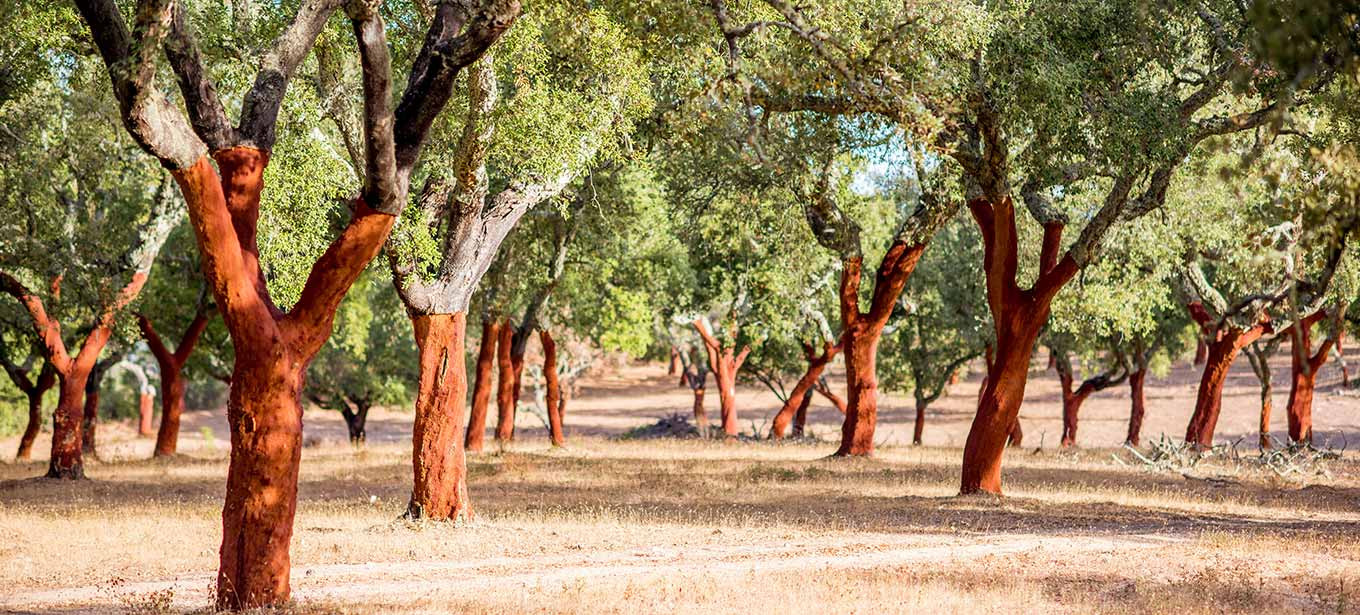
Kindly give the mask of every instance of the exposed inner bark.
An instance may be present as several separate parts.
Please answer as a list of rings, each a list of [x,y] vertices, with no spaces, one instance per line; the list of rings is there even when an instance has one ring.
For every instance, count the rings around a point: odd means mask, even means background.
[[[1139,446],[1141,442],[1141,432],[1146,410],[1144,387],[1147,371],[1146,365],[1139,365],[1129,376],[1131,403],[1130,415],[1126,437],[1126,443],[1133,446]]]
[[[1188,424],[1185,439],[1188,444],[1198,449],[1212,448],[1214,433],[1221,409],[1223,391],[1231,365],[1243,348],[1255,341],[1270,330],[1269,321],[1260,323],[1247,330],[1227,322],[1217,323],[1199,303],[1191,303],[1189,307],[1192,315],[1209,334],[1203,372],[1197,394],[1194,411]]]
[[[772,422],[770,433],[772,439],[782,439],[797,413],[801,410],[805,421],[807,405],[814,387],[826,367],[840,350],[840,345],[828,342],[823,344],[820,353],[810,344],[803,343],[804,354],[808,365],[804,374],[797,382]],[[796,435],[801,435],[802,430],[798,428]]]
[[[1269,434],[1273,403],[1273,389],[1272,374],[1269,362],[1270,357],[1274,354],[1277,345],[1276,341],[1264,342],[1259,341],[1247,347],[1245,352],[1260,384],[1260,413],[1258,431],[1258,445],[1262,450],[1274,448]]]
[[[1328,354],[1338,338],[1335,334],[1325,339],[1315,352],[1312,347],[1311,328],[1326,316],[1326,311],[1319,310],[1304,317],[1290,329],[1293,346],[1291,353],[1291,387],[1287,410],[1289,439],[1293,443],[1311,445],[1313,437],[1312,428],[1312,403],[1318,373],[1325,364]]]
[[[516,380],[511,353],[511,348],[513,341],[514,328],[507,319],[502,323],[497,346],[498,386],[497,396],[498,412],[495,436],[498,443],[503,444],[513,440],[516,405],[515,400],[515,390]]]
[[[465,432],[463,421],[467,388],[465,372],[464,346],[466,315],[462,312],[454,314],[419,315],[412,318],[415,335],[419,349],[420,379],[416,403],[413,458],[414,478],[413,490],[406,514],[411,518],[427,518],[435,520],[471,520],[473,514],[467,489],[466,462],[461,439]]]
[[[539,332],[544,355],[543,374],[545,381],[546,394],[545,409],[548,415],[549,420],[550,442],[555,447],[564,446],[565,442],[561,412],[562,408],[561,402],[562,396],[557,370],[556,345],[550,333],[546,328]]]
[[[143,315],[138,315],[139,327],[158,365],[160,374],[162,414],[153,456],[157,458],[176,454],[180,422],[184,407],[185,382],[181,371],[210,320],[210,312],[201,309],[188,326],[173,351],[168,348],[156,331],[151,321]]]
[[[1048,318],[1053,297],[1080,269],[1071,253],[1058,259],[1063,224],[1057,221],[1045,224],[1038,279],[1030,289],[1021,289],[1017,283],[1018,249],[1014,207],[1010,197],[993,202],[983,199],[970,200],[968,206],[983,236],[988,302],[994,321],[995,337],[985,385],[980,395],[978,408],[965,445],[960,491],[965,494],[979,492],[1001,493],[1001,461],[1007,442],[1021,442],[1018,417],[1027,382],[1029,363],[1038,337]]]
[[[482,319],[482,331],[476,365],[471,408],[465,442],[465,451],[474,453],[482,451],[484,445],[487,413],[492,390],[493,370],[496,358],[496,350],[502,324],[490,315]]]
[[[736,324],[732,326],[729,337],[734,343],[729,346],[724,346],[710,333],[702,320],[697,320],[692,324],[701,337],[708,357],[708,363],[719,391],[721,427],[726,438],[735,438],[739,432],[735,394],[736,376],[750,351],[750,346],[744,346],[738,353],[735,346]]]
[[[1063,429],[1060,446],[1065,447],[1074,446],[1078,424],[1078,418],[1080,407],[1091,394],[1121,384],[1127,376],[1127,370],[1121,360],[1117,366],[1084,381],[1074,390],[1074,375],[1070,359],[1065,350],[1051,349],[1052,362],[1058,371],[1062,390],[1063,408]]]

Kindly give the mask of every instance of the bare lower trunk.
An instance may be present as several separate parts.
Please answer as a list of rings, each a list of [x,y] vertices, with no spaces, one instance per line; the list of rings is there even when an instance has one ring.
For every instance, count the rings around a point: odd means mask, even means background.
[[[540,332],[540,341],[543,349],[544,357],[543,371],[546,391],[545,409],[548,415],[549,420],[550,442],[555,447],[562,447],[565,442],[563,431],[562,418],[560,412],[561,389],[558,378],[556,360],[556,346],[549,331],[543,328]]]
[[[90,370],[81,371],[73,370],[69,374],[59,377],[59,400],[54,413],[51,457],[46,477],[53,478],[76,479],[84,478],[82,452],[83,448],[83,427],[85,411],[85,390]]]
[[[915,409],[915,417],[913,433],[913,445],[918,446],[922,444],[923,433],[926,409],[928,404],[924,398],[918,396],[916,400]]]
[[[20,441],[16,457],[17,460],[31,460],[32,447],[41,428],[43,420],[42,415],[42,397],[51,386],[50,382],[46,387],[36,390],[31,390],[26,392],[28,404],[28,422]]]
[[[1020,446],[1019,412],[1027,382],[1029,362],[1039,331],[1048,316],[1046,308],[1028,313],[1027,318],[1010,323],[999,331],[985,386],[980,397],[978,408],[965,445],[960,491],[965,494],[980,492],[1001,494],[1001,461],[1008,441]]]
[[[860,320],[845,329],[842,339],[844,354],[847,387],[846,414],[842,427],[842,442],[834,456],[866,456],[873,454],[874,444],[873,440],[877,419],[877,399],[876,354],[882,331],[868,326],[867,322]]]
[[[153,393],[140,393],[139,400],[139,418],[138,435],[141,437],[150,437],[153,433],[154,397]]]
[[[515,414],[515,384],[514,369],[511,357],[511,349],[514,330],[508,321],[504,321],[499,334],[497,347],[498,383],[497,400],[498,412],[495,436],[497,442],[503,444],[513,439]]]
[[[1309,374],[1295,373],[1291,380],[1291,388],[1287,411],[1289,437],[1292,442],[1303,444],[1311,444],[1313,435],[1312,428],[1312,404],[1314,393],[1316,374]]]
[[[492,389],[493,368],[496,360],[496,350],[501,324],[492,318],[484,318],[482,322],[482,333],[476,366],[471,409],[465,442],[465,450],[469,452],[481,452],[484,445],[487,413]]]
[[[278,604],[286,601],[290,590],[290,545],[295,514],[302,431],[302,410],[300,399],[304,366],[287,356],[261,362],[258,357],[285,352],[282,342],[255,349],[238,347],[228,407],[228,419],[232,446],[222,518],[223,530],[217,591],[217,609],[234,610],[253,605]]]
[[[802,437],[806,431],[806,425],[807,413],[812,397],[810,393],[804,395],[795,413],[793,422],[792,433],[792,437]]]
[[[1129,381],[1131,400],[1131,408],[1126,439],[1126,443],[1133,446],[1140,446],[1141,431],[1145,414],[1145,402],[1144,385],[1147,371],[1145,367],[1141,367],[1136,371],[1130,374]]]
[[[805,345],[804,349],[808,365],[804,374],[796,383],[771,423],[770,438],[779,439],[784,437],[790,423],[794,419],[797,412],[802,410],[805,422],[806,408],[814,387],[828,364],[839,350],[837,346],[825,345],[822,354],[815,354],[810,345]],[[801,435],[800,429],[797,435]]]
[[[1197,448],[1212,448],[1214,433],[1221,409],[1222,395],[1230,367],[1240,350],[1236,344],[1238,335],[1223,335],[1224,339],[1209,343],[1193,414],[1187,428],[1185,439],[1187,443]]]
[[[726,437],[733,438],[737,436],[739,432],[735,393],[736,366],[730,357],[724,356],[721,360],[723,364],[720,369],[714,369],[714,378],[718,388],[720,408],[721,427]]]
[[[162,413],[154,455],[156,457],[172,456],[176,453],[181,418],[184,408],[185,383],[179,367],[169,371],[163,365],[161,369],[162,407]]]
[[[452,314],[419,315],[412,319],[419,352],[420,375],[413,432],[413,488],[406,514],[410,518],[440,520],[471,520],[472,512],[466,482],[466,466],[462,439],[465,433],[463,420],[467,387],[464,362],[465,312]]]

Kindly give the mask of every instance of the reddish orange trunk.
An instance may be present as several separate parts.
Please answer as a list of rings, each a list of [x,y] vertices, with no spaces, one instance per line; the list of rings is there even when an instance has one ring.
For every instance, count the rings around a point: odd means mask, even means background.
[[[1048,318],[1052,299],[1063,286],[1075,276],[1079,268],[1071,254],[1059,257],[1063,224],[1055,222],[1045,223],[1037,278],[1029,289],[1022,289],[1017,282],[1018,262],[1018,244],[1013,203],[1008,196],[994,203],[976,198],[967,204],[983,236],[988,305],[993,317],[995,338],[992,358],[989,362],[986,383],[979,398],[978,408],[965,445],[961,475],[960,493],[965,494],[980,492],[1001,493],[1001,462],[1007,442],[1020,443],[1019,414],[1027,382],[1029,362],[1039,333]]]
[[[412,318],[419,354],[420,375],[413,431],[413,488],[406,514],[409,518],[440,520],[470,520],[473,514],[467,490],[466,465],[462,439],[465,432],[462,424],[467,387],[464,362],[465,312],[452,314],[419,315]]]
[[[139,395],[139,418],[138,435],[141,437],[148,437],[153,434],[154,394],[144,392]]]
[[[59,376],[59,398],[54,414],[51,456],[46,477],[51,478],[78,479],[84,478],[82,451],[84,442],[85,390],[90,373],[89,368],[71,370],[66,374]]]
[[[792,433],[793,437],[801,437],[805,434],[806,426],[807,413],[812,397],[811,392],[804,395],[795,413],[793,424]]]
[[[696,320],[693,325],[700,335],[705,347],[710,367],[719,393],[721,424],[725,437],[735,438],[739,433],[735,393],[736,376],[750,350],[749,346],[744,347],[738,353],[735,346],[736,328],[735,323],[731,330],[732,345],[725,347],[708,331],[702,321]]]
[[[1311,336],[1311,328],[1325,316],[1325,312],[1321,310],[1307,316],[1291,328],[1292,342],[1294,346],[1291,350],[1291,388],[1287,408],[1288,430],[1290,441],[1299,444],[1311,445],[1313,437],[1312,426],[1312,405],[1318,372],[1325,365],[1328,354],[1336,340],[1336,336],[1327,338],[1315,352],[1312,347]]]
[[[1206,356],[1193,414],[1187,427],[1185,439],[1187,443],[1197,448],[1211,448],[1217,421],[1221,411],[1222,394],[1230,368],[1243,345],[1237,343],[1243,333],[1240,329],[1230,328],[1222,333],[1218,339],[1208,344]]]
[[[153,457],[173,456],[177,451],[177,443],[181,418],[184,408],[185,383],[181,372],[182,366],[174,366],[170,370],[168,365],[162,364],[160,373],[162,394],[161,395],[162,413]]]
[[[482,333],[476,366],[471,409],[465,442],[465,449],[469,452],[481,452],[484,446],[486,421],[492,386],[493,367],[495,363],[497,343],[502,325],[493,318],[484,318],[482,322]]]
[[[841,443],[833,456],[867,456],[873,453],[877,414],[876,352],[883,329],[891,316],[891,312],[925,248],[924,242],[910,245],[896,240],[886,252],[876,274],[869,310],[861,311],[858,297],[862,273],[862,258],[844,259],[838,294],[842,328],[841,342],[845,355],[847,393]]]
[[[1129,375],[1129,382],[1131,398],[1131,407],[1130,416],[1126,438],[1126,443],[1133,446],[1140,446],[1141,430],[1145,414],[1145,401],[1144,386],[1147,371],[1145,367],[1141,367]]]
[[[1001,489],[1001,463],[1004,450],[1008,443],[1018,447],[1023,442],[1019,424],[1019,412],[1027,382],[1029,363],[1037,337],[1048,312],[1046,305],[1042,311],[1023,320],[1014,321],[1004,329],[998,326],[998,338],[995,344],[994,355],[965,447],[961,492],[972,493],[983,491],[1000,494]]]
[[[801,410],[805,420],[807,403],[815,385],[828,364],[840,349],[837,344],[825,343],[820,354],[816,353],[810,344],[803,344],[805,356],[808,366],[804,374],[797,382],[772,422],[771,429],[771,438],[780,440],[784,437],[790,423],[794,419],[797,412]],[[801,436],[801,428],[797,432]]]
[[[1207,360],[1208,354],[1208,345],[1202,337],[1197,339],[1195,355],[1192,361],[1192,365],[1202,365]]]
[[[847,390],[845,416],[842,426],[842,441],[834,456],[863,456],[872,454],[874,447],[873,439],[876,427],[877,408],[876,354],[882,328],[873,329],[866,320],[858,320],[844,331],[843,338]]]
[[[189,325],[173,351],[165,345],[149,319],[143,315],[138,316],[139,327],[159,367],[160,375],[162,414],[153,457],[173,456],[176,452],[180,421],[184,406],[185,383],[182,372],[183,368],[210,319],[210,311],[200,309]]]
[[[557,371],[556,358],[556,346],[549,331],[545,329],[540,331],[540,339],[544,355],[543,373],[545,381],[546,394],[545,407],[549,420],[550,439],[553,447],[561,447],[566,442],[564,438],[560,403],[562,398]]]
[[[47,391],[51,389],[57,382],[56,372],[48,366],[43,366],[35,382],[24,391],[28,402],[28,422],[20,441],[16,457],[17,460],[27,460],[31,458],[33,444],[40,431],[43,420],[42,413],[42,400]]]
[[[511,357],[511,348],[514,330],[508,320],[503,323],[499,334],[497,348],[497,361],[499,372],[498,390],[497,395],[498,411],[497,424],[495,430],[495,437],[498,442],[503,444],[512,440],[514,435],[515,403],[515,383],[514,368]]]
[[[174,173],[189,209],[205,272],[236,349],[227,414],[232,446],[222,518],[223,528],[216,601],[218,610],[235,610],[286,603],[289,597],[290,545],[295,513],[302,430],[301,392],[307,363],[328,337],[338,304],[355,279],[381,247],[396,218],[372,209],[361,199],[356,202],[350,224],[316,263],[292,312],[284,313],[271,303],[259,264],[255,230],[267,152],[248,147],[235,147],[212,154],[221,172],[220,178],[207,158]]]

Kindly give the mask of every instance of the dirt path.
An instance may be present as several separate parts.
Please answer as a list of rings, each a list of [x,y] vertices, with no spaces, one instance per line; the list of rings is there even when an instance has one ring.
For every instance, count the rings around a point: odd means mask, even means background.
[[[328,601],[352,602],[393,596],[426,597],[442,591],[469,594],[491,590],[509,591],[587,581],[592,584],[613,583],[646,577],[786,572],[800,570],[844,570],[889,568],[903,565],[1022,554],[1108,554],[1153,548],[1190,540],[1185,537],[1161,535],[1098,536],[1062,536],[1002,535],[962,538],[950,535],[914,535],[866,534],[847,540],[833,538],[764,547],[710,545],[682,550],[662,547],[565,556],[499,557],[467,562],[437,560],[294,566],[294,598],[301,602]],[[169,595],[173,609],[193,610],[211,603],[212,573],[192,573],[173,579],[57,589],[0,597],[0,608],[9,613],[60,609],[66,613],[95,613],[147,603],[154,594]]]

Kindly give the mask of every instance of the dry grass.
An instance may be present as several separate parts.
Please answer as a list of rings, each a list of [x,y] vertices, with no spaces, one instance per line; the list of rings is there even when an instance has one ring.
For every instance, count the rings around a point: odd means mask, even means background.
[[[1116,449],[1007,453],[1006,498],[957,497],[958,448],[885,446],[874,459],[826,459],[833,445],[616,440],[605,437],[647,420],[645,412],[625,423],[616,409],[628,400],[671,395],[661,384],[598,384],[568,419],[578,430],[566,450],[548,450],[535,430],[508,451],[473,457],[470,466],[476,521],[464,527],[398,521],[409,491],[409,414],[377,412],[373,444],[357,450],[335,441],[344,429],[334,415],[309,413],[293,553],[296,613],[529,613],[744,612],[815,613],[952,612],[1161,613],[1360,612],[1360,464],[1349,456],[1327,464],[1327,473],[1282,480],[1269,472],[1209,463],[1188,477],[1115,462]],[[206,610],[215,571],[226,450],[195,426],[185,432],[186,455],[169,461],[140,460],[149,444],[112,424],[100,430],[108,461],[88,467],[93,480],[76,483],[39,480],[44,463],[0,464],[0,610],[159,613]],[[221,419],[196,412],[189,425]]]

